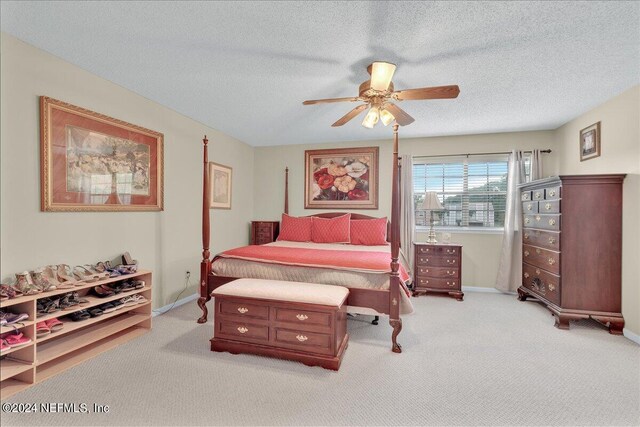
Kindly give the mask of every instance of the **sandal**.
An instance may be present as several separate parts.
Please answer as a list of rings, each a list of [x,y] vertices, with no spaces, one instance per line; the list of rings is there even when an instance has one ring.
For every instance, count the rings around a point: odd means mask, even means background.
[[[54,299],[45,298],[37,300],[37,317],[44,316],[44,315],[54,313],[60,311],[59,299]]]
[[[132,283],[134,286],[136,290],[141,289],[145,287],[145,281],[139,280],[133,280]]]
[[[71,296],[69,298],[70,302],[73,302],[78,305],[83,306],[89,304],[89,300],[88,300],[84,298],[80,298],[78,293],[76,292],[71,292],[73,293],[67,294]]]
[[[86,270],[86,271],[90,273],[99,280],[105,279],[109,277],[109,273],[105,271],[99,271],[89,264],[87,264],[82,267]]]
[[[15,274],[17,281],[13,286],[20,291],[23,295],[34,295],[42,292],[41,290],[34,285],[28,272],[24,272]]]
[[[65,294],[62,298],[59,303],[59,307],[63,310],[68,310],[72,308],[77,305],[79,303],[73,300],[72,299],[70,294]]]
[[[108,303],[98,306],[104,313],[109,313],[114,311],[118,308],[112,303]]]
[[[71,269],[68,265],[64,264],[57,265],[57,277],[59,281],[63,284],[70,285],[79,286],[84,284],[84,282],[78,282],[73,276],[72,278],[72,273]]]
[[[51,291],[57,289],[55,285],[49,281],[47,277],[43,274],[42,270],[37,270],[32,272],[31,273],[32,278],[36,287],[40,288],[44,292]]]
[[[101,286],[97,286],[93,288],[92,289],[92,290],[98,297],[103,298],[109,297],[114,295],[115,293],[112,291],[108,290]]]
[[[13,299],[23,294],[21,292],[12,286],[3,284],[1,285],[0,286],[0,290],[5,293],[8,297],[9,299]]]
[[[148,301],[143,295],[139,294],[135,294],[130,297],[138,304],[143,304],[147,302]]]
[[[36,323],[36,337],[39,338],[46,335],[51,333],[50,329],[44,321],[43,321]]]
[[[89,319],[91,317],[90,313],[85,310],[81,310],[71,314],[70,316],[73,321],[81,321]]]
[[[113,292],[114,294],[118,294],[122,292],[124,288],[123,287],[121,283],[112,283],[114,284],[109,284],[101,285],[101,286],[104,290]]]
[[[83,266],[78,266],[74,267],[73,272],[74,276],[80,281],[84,283],[90,283],[94,282],[98,280],[98,277],[97,277]]]
[[[63,328],[65,323],[61,322],[58,318],[53,318],[45,321],[44,322],[51,332],[56,332]]]
[[[128,307],[137,305],[138,304],[137,300],[133,299],[134,295],[132,295],[123,298],[119,300],[123,305]]]
[[[58,273],[57,275],[58,266],[54,265],[48,265],[40,269],[49,282],[56,286],[59,289],[66,289],[73,288],[73,284],[66,282],[62,282],[58,280]]]
[[[94,308],[88,309],[88,311],[91,317],[96,317],[100,316],[104,313],[103,310],[97,307],[92,307]]]
[[[9,299],[9,298],[8,294],[3,290],[5,289],[0,289],[0,301],[4,301]]]

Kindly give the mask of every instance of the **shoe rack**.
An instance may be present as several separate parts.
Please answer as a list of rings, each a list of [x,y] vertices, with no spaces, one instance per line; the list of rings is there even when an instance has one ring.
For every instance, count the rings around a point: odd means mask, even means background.
[[[18,313],[27,313],[30,319],[15,325],[25,336],[32,339],[30,344],[1,353],[4,357],[0,362],[0,401],[10,396],[128,341],[142,335],[151,329],[152,297],[152,271],[141,270],[135,273],[83,284],[69,289],[58,289],[29,296],[24,296],[0,302],[1,309]],[[75,322],[67,318],[60,318],[74,312],[90,308],[134,294],[142,294],[148,301],[134,306],[123,306],[117,310],[97,317]],[[36,302],[39,298],[52,297],[73,291],[78,292],[79,296],[88,300],[89,304],[76,306],[36,318]],[[125,281],[129,279],[143,280],[146,284],[143,288],[102,298],[93,295],[90,291],[94,286]],[[36,323],[53,318],[58,318],[64,325],[61,330],[36,338]],[[15,331],[13,326],[1,326],[0,333]]]

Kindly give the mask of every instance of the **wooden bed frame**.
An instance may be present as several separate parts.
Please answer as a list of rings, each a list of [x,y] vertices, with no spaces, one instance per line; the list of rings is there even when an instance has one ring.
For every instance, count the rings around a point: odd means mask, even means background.
[[[394,124],[393,130],[392,181],[392,187],[391,220],[387,227],[389,240],[391,245],[391,259],[390,284],[389,289],[384,290],[372,289],[350,288],[347,305],[371,308],[380,313],[389,315],[389,323],[392,328],[392,352],[401,353],[401,348],[396,339],[402,328],[402,320],[399,314],[401,283],[399,275],[399,264],[398,260],[400,245],[400,166],[398,156],[398,124]],[[203,247],[200,274],[200,297],[197,302],[203,313],[202,317],[198,318],[198,323],[206,323],[208,314],[206,304],[211,298],[211,292],[218,287],[238,278],[218,276],[211,272],[210,235],[209,191],[208,160],[208,140],[206,135],[203,140],[204,148],[202,226],[202,241]],[[285,178],[285,213],[288,213],[288,167]],[[333,212],[317,214],[311,216],[328,218],[345,214]],[[352,213],[353,219],[368,219],[373,217],[365,215]]]

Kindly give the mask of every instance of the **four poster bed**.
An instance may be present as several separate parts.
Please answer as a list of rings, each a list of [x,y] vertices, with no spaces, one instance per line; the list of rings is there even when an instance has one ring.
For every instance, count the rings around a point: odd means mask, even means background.
[[[346,303],[354,312],[377,315],[388,315],[392,330],[392,351],[398,353],[402,351],[396,339],[402,328],[400,315],[412,312],[407,285],[409,278],[407,271],[399,262],[400,236],[400,197],[398,149],[398,124],[394,124],[391,220],[387,225],[387,239],[391,244],[384,246],[358,247],[347,245],[282,241],[260,246],[249,246],[224,252],[211,259],[209,248],[210,238],[208,155],[208,139],[203,138],[204,148],[202,234],[203,242],[200,283],[200,297],[197,303],[204,313],[197,321],[204,324],[207,320],[208,311],[206,304],[211,298],[211,292],[219,286],[242,277],[279,279],[294,282],[308,281],[314,283],[348,286],[350,292]],[[333,218],[346,214],[334,212],[310,215],[321,218]],[[288,168],[285,179],[285,214],[288,214]],[[351,213],[351,219],[375,219],[369,216]]]

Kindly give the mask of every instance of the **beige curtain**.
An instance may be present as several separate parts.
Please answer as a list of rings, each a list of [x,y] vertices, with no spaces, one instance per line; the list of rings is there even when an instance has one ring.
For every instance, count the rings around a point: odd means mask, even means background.
[[[401,155],[401,187],[400,191],[401,209],[400,234],[401,240],[401,255],[404,259],[411,272],[413,271],[414,257],[413,244],[415,232],[415,222],[412,169],[413,164],[411,155]]]

